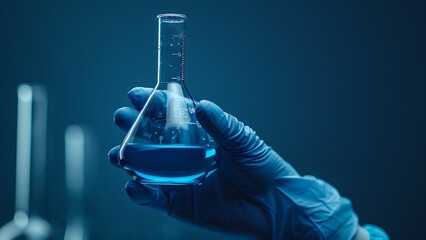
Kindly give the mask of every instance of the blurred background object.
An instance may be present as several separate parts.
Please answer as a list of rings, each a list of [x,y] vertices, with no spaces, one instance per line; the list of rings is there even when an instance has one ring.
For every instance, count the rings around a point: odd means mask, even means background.
[[[90,226],[92,218],[90,208],[87,204],[90,194],[93,193],[95,185],[99,183],[97,177],[96,169],[97,151],[97,144],[95,138],[88,127],[73,124],[67,127],[65,131],[65,180],[67,195],[67,221],[64,236],[64,240],[86,240],[91,239],[90,234]]]
[[[426,27],[426,1],[399,1],[308,2],[302,1],[88,1],[6,1],[0,1],[0,96],[3,115],[0,123],[2,162],[0,173],[0,226],[9,221],[14,214],[15,191],[16,107],[16,86],[23,82],[34,81],[42,83],[49,91],[47,173],[46,218],[63,233],[67,224],[64,151],[64,131],[70,124],[77,123],[90,127],[99,141],[98,156],[94,161],[97,175],[93,192],[87,196],[88,215],[93,216],[90,234],[95,239],[218,239],[234,239],[236,237],[195,228],[150,209],[138,206],[129,201],[124,190],[124,183],[131,178],[122,171],[109,165],[106,155],[110,148],[120,143],[125,134],[113,124],[112,115],[117,108],[129,105],[126,93],[134,86],[154,86],[156,81],[157,53],[157,14],[171,12],[182,13],[188,16],[185,56],[186,84],[194,98],[212,100],[250,126],[302,174],[312,174],[329,182],[351,199],[362,224],[372,223],[384,228],[392,239],[422,239],[426,232],[422,222],[426,217],[426,177],[424,173],[426,154]]]
[[[47,96],[44,87],[36,84],[20,84],[17,90],[18,101],[16,155],[16,172],[15,195],[15,211],[13,219],[0,228],[0,239],[29,239],[40,240],[53,238],[53,228],[49,222],[45,219],[46,215],[46,193],[45,189],[46,163],[46,138],[47,116]]]

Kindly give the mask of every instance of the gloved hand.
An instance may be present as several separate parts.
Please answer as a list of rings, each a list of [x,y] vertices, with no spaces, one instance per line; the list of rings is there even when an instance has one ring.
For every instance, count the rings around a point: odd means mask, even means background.
[[[196,115],[199,122],[203,127],[215,140],[218,145],[218,169],[200,185],[168,186],[146,186],[134,181],[127,182],[125,189],[131,200],[137,204],[154,208],[165,212],[169,215],[191,223],[198,226],[264,239],[352,239],[356,234],[358,227],[358,219],[352,208],[349,200],[340,196],[337,190],[326,182],[311,176],[300,176],[292,166],[281,158],[276,152],[257,136],[256,132],[211,102],[203,100],[197,104]],[[153,89],[146,88],[134,88],[127,94],[134,108],[125,107],[117,110],[114,116],[114,121],[121,129],[126,130],[130,127],[147,98]],[[112,164],[118,166],[118,153],[119,145],[110,151],[108,155]]]

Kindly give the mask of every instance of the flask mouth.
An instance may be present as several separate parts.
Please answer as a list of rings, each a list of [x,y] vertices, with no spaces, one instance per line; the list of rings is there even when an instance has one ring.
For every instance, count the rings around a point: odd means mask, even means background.
[[[164,14],[160,14],[156,17],[164,21],[170,21],[174,22],[185,21],[186,19],[186,15],[182,14],[170,13],[166,13]]]

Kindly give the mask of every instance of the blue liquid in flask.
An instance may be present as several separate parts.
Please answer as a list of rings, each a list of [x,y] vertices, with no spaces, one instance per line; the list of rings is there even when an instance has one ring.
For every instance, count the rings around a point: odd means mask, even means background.
[[[216,152],[214,148],[203,146],[197,146],[178,144],[166,144],[162,145],[154,144],[129,143],[126,148],[123,161],[124,167],[135,179],[145,184],[197,184],[201,182],[206,176],[215,170]]]

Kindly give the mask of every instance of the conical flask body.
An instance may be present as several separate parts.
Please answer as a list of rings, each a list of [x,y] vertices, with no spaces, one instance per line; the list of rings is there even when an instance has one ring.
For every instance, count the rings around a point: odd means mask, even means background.
[[[184,29],[185,16],[177,14],[163,14],[158,16],[159,20],[158,71],[158,80],[156,86],[146,100],[135,121],[126,136],[120,149],[120,164],[137,180],[145,184],[198,184],[215,169],[216,152],[214,140],[208,135],[197,120],[195,112],[196,104],[192,98],[184,82]]]

